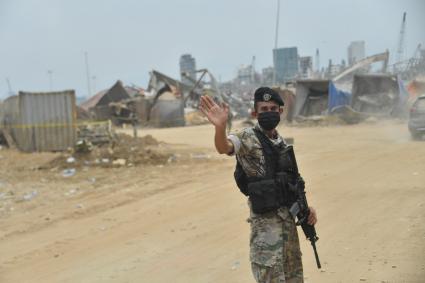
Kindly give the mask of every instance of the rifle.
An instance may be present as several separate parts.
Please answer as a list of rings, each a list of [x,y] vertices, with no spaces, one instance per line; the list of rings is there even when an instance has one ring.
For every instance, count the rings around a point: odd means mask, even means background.
[[[317,266],[320,270],[321,266],[316,247],[316,243],[319,239],[316,233],[315,226],[307,223],[308,217],[310,213],[309,207],[307,201],[305,194],[305,184],[303,180],[299,174],[297,163],[295,157],[294,151],[292,146],[289,146],[285,149],[287,160],[290,164],[292,169],[291,173],[296,176],[296,180],[294,184],[289,184],[289,190],[293,192],[296,196],[296,200],[290,207],[289,211],[294,218],[296,217],[297,219],[296,225],[301,226],[306,238],[310,241],[314,251]]]

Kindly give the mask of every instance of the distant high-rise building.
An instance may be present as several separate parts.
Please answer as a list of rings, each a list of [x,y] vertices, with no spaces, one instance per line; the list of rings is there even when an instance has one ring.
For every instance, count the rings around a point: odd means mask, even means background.
[[[290,81],[294,79],[298,73],[299,67],[299,60],[297,47],[290,47],[284,48],[273,49],[273,54],[275,73],[276,83],[284,83]]]
[[[196,81],[196,63],[195,58],[191,56],[193,55],[187,54],[183,54],[180,58],[180,67],[181,81],[184,83],[189,84],[189,85],[194,83],[189,79],[186,77],[188,76],[194,81]]]
[[[311,77],[313,69],[313,60],[311,56],[306,56],[304,57],[300,57],[299,61],[300,73],[301,77],[303,78],[307,78]]]
[[[365,42],[363,41],[354,41],[352,42],[351,42],[348,48],[348,63],[349,65],[353,65],[356,62],[361,60],[365,58]]]
[[[237,73],[237,78],[239,83],[242,84],[248,84],[252,82],[253,82],[253,66],[251,65],[242,65],[238,68]]]
[[[274,68],[270,66],[262,69],[262,77],[261,82],[265,85],[272,85],[273,83]]]

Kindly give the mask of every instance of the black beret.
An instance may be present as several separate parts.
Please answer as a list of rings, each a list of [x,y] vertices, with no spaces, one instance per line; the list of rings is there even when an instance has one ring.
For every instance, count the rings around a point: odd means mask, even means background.
[[[264,101],[274,101],[279,104],[277,105],[283,106],[284,104],[284,102],[278,93],[274,90],[268,87],[261,87],[257,89],[254,94],[254,103]]]

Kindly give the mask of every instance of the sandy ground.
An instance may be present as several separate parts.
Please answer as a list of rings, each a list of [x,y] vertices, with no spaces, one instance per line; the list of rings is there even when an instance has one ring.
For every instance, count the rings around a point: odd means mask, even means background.
[[[52,153],[26,154],[4,149],[0,150],[0,282],[253,282],[248,257],[249,226],[246,220],[248,213],[245,197],[237,191],[233,181],[234,158],[216,155],[213,150],[213,126],[205,125],[183,128],[144,130],[139,134],[151,134],[157,139],[169,143],[161,145],[176,154],[174,159],[164,165],[112,168],[78,168],[75,176],[63,177],[61,169],[39,169],[44,164],[58,155]],[[405,123],[396,120],[378,123],[348,126],[297,128],[283,126],[280,131],[283,136],[295,138],[295,147],[300,169],[306,181],[309,201],[318,211],[319,221],[316,227],[320,239],[317,244],[323,268],[317,270],[311,247],[301,234],[301,241],[306,282],[425,282],[425,142],[411,142]]]

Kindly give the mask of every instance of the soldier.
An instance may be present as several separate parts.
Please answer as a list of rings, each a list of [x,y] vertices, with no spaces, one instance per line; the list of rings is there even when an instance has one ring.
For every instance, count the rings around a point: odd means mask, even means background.
[[[248,221],[251,227],[250,244],[250,258],[252,270],[255,280],[259,283],[296,283],[303,282],[303,272],[300,247],[295,221],[289,212],[287,202],[280,202],[270,210],[270,203],[277,199],[274,194],[269,198],[266,205],[252,194],[264,189],[269,171],[277,172],[276,168],[270,168],[268,160],[273,157],[267,155],[259,138],[260,133],[268,139],[275,148],[282,149],[286,148],[286,143],[276,130],[284,103],[278,93],[267,87],[261,87],[256,90],[254,96],[254,108],[252,116],[259,121],[252,127],[244,129],[239,133],[226,136],[226,124],[228,117],[229,107],[224,103],[220,106],[207,96],[201,96],[201,110],[215,127],[215,135],[214,139],[217,152],[221,154],[236,155],[236,158],[247,178],[249,191],[245,192],[249,197],[248,204],[250,208],[250,217]],[[308,223],[313,226],[317,221],[316,211],[310,206],[310,213],[308,217]]]

